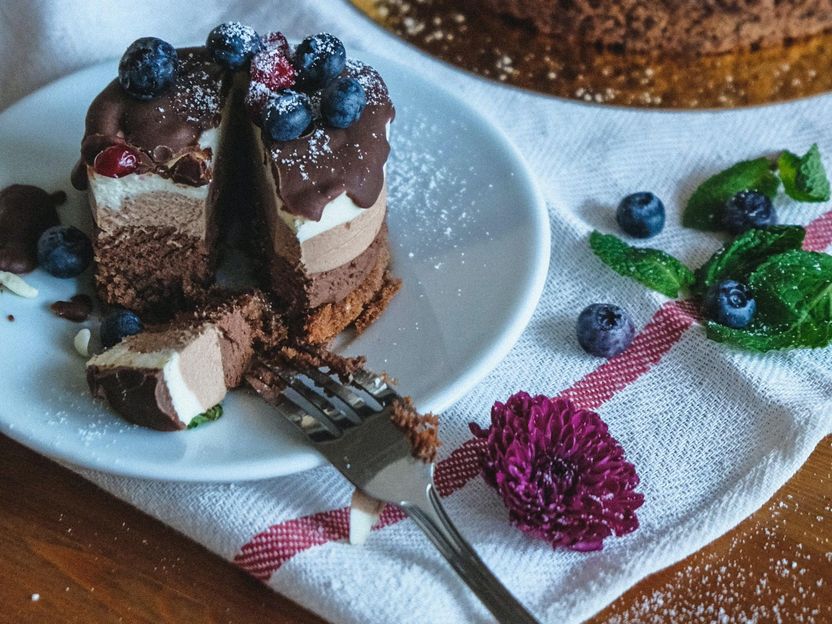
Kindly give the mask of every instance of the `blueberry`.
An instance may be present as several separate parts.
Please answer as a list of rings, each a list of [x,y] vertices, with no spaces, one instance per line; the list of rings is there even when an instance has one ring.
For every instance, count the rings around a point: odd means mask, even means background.
[[[357,79],[348,77],[339,79],[331,82],[324,92],[321,101],[321,114],[325,123],[336,128],[347,128],[360,118],[367,101],[364,89]]]
[[[610,304],[592,304],[584,309],[578,317],[577,326],[577,338],[579,343],[584,350],[592,355],[600,357],[610,358],[625,350],[632,340],[635,333],[635,327],[632,320],[627,312],[618,306]]]
[[[274,141],[286,141],[295,139],[302,135],[312,122],[313,117],[310,99],[305,94],[290,90],[284,90],[269,99],[264,107],[262,123],[262,128],[267,137]]]
[[[89,265],[93,257],[93,250],[89,238],[81,231],[75,227],[58,225],[50,228],[43,232],[38,241],[37,248],[38,263],[42,268],[55,277],[64,278],[74,277],[82,273]]]
[[[657,235],[662,229],[665,222],[665,208],[663,203],[657,196],[650,192],[638,192],[625,196],[618,206],[616,213],[616,219],[623,232],[638,238],[647,238]]]
[[[777,215],[770,198],[763,194],[753,190],[745,190],[739,192],[725,203],[723,215],[723,225],[731,234],[739,234],[751,228],[760,228],[777,224]]]
[[[177,52],[169,43],[154,37],[145,37],[136,40],[126,50],[119,63],[118,76],[119,83],[128,94],[140,100],[149,100],[162,94],[170,87],[174,80],[177,62]]]
[[[229,69],[235,71],[245,66],[256,53],[263,47],[259,36],[254,29],[238,22],[227,22],[217,26],[209,33],[206,44],[207,49],[214,60]]]
[[[299,86],[305,90],[312,90],[322,88],[341,73],[346,63],[346,51],[341,41],[336,37],[328,33],[320,33],[306,38],[297,46],[294,59],[294,66],[297,73],[296,79]]]
[[[752,321],[756,311],[756,302],[746,285],[734,280],[726,280],[712,286],[707,292],[704,299],[704,313],[707,318],[718,323],[732,328],[741,329],[747,327]]]
[[[100,339],[102,344],[105,348],[109,348],[120,342],[124,338],[128,336],[137,334],[143,332],[143,325],[138,316],[131,311],[123,309],[118,309],[109,313],[102,321],[100,327]]]

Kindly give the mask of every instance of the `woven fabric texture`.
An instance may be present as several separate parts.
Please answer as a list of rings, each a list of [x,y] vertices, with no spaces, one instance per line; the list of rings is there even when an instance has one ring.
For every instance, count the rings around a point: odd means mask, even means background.
[[[263,31],[278,29],[297,39],[311,32],[329,31],[340,35],[355,56],[368,49],[392,57],[458,94],[506,133],[521,151],[545,195],[551,220],[551,265],[545,290],[532,322],[505,360],[479,385],[444,414],[437,480],[450,514],[491,568],[542,621],[564,624],[592,615],[643,577],[682,558],[719,536],[760,506],[803,463],[818,441],[832,429],[832,349],[751,355],[708,341],[691,305],[668,300],[612,273],[590,254],[586,237],[592,229],[616,232],[612,209],[625,193],[650,189],[664,199],[670,213],[665,231],[649,243],[697,266],[723,242],[717,236],[680,228],[679,212],[690,192],[706,177],[734,162],[788,148],[800,153],[817,141],[823,154],[832,154],[832,96],[746,110],[714,112],[669,112],[608,108],[537,96],[487,82],[427,58],[380,30],[344,2],[274,2],[201,0],[198,15],[190,2],[99,3],[62,3],[55,0],[0,5],[1,108],[46,81],[87,64],[118,55],[133,38],[153,34],[181,44],[198,41],[221,20],[240,19]],[[330,621],[350,623],[490,621],[488,615],[410,521],[388,508],[379,527],[362,548],[346,544],[349,485],[332,469],[322,468],[282,479],[225,485],[160,483],[86,472],[84,476],[199,542]],[[496,494],[478,476],[468,422],[487,423],[491,404],[519,390],[570,397],[580,405],[598,410],[637,467],[646,501],[639,513],[642,528],[627,537],[609,540],[603,551],[586,554],[558,551],[513,529]],[[583,354],[574,338],[576,314],[588,303],[616,302],[631,310],[640,332],[627,352],[606,363]],[[793,205],[780,198],[782,221],[811,225],[806,246],[823,251],[832,241],[831,205]]]

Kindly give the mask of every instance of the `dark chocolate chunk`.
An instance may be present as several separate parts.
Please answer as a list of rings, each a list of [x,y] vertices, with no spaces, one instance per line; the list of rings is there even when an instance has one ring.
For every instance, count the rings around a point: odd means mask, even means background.
[[[29,272],[37,267],[37,242],[40,236],[46,229],[59,224],[56,206],[62,204],[66,199],[66,195],[62,190],[51,194],[35,186],[15,184],[0,191],[0,270],[21,274]]]
[[[68,301],[58,301],[52,304],[49,308],[58,316],[74,322],[82,322],[88,319],[93,307],[92,299],[88,295],[82,294],[76,294]]]

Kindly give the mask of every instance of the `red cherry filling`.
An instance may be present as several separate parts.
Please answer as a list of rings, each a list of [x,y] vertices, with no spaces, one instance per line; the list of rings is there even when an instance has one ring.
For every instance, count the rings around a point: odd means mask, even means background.
[[[94,160],[93,167],[96,173],[108,177],[117,178],[122,177],[135,172],[139,166],[139,157],[134,151],[123,145],[111,145],[97,154]]]

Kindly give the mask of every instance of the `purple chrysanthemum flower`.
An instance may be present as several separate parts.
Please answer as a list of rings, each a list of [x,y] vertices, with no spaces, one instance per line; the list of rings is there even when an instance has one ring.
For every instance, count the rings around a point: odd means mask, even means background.
[[[626,461],[623,447],[609,434],[607,426],[595,412],[579,408],[567,399],[533,396],[521,391],[510,397],[506,403],[495,402],[491,412],[492,426],[485,430],[472,422],[471,431],[485,442],[481,457],[484,477],[499,493],[508,509],[511,522],[523,531],[548,542],[554,547],[560,546],[579,551],[601,550],[604,539],[611,535],[622,536],[639,528],[635,511],[643,504],[644,495],[634,491],[639,482],[634,465]]]

